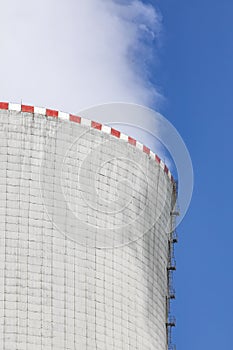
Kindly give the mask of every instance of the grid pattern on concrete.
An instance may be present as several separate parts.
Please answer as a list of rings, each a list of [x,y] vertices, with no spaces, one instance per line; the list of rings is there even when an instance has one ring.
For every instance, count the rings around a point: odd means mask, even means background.
[[[173,185],[160,166],[146,153],[122,140],[85,125],[76,124],[25,112],[0,110],[1,139],[0,158],[1,167],[0,174],[0,230],[0,348],[4,350],[53,350],[58,349],[99,350],[167,350],[166,321],[166,299],[168,292],[167,270],[168,260],[168,242]]]

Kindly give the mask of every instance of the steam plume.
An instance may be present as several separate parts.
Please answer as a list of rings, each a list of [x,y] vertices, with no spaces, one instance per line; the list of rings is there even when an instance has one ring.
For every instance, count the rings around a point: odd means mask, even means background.
[[[70,112],[76,112],[91,105],[114,101],[131,102],[148,105],[154,104],[159,98],[159,93],[149,80],[148,65],[154,58],[154,51],[159,37],[161,18],[155,8],[138,0],[131,1],[107,0],[42,0],[37,2],[29,0],[10,0],[1,2],[1,9],[0,34],[1,53],[0,58],[0,92],[1,100],[30,103],[34,105],[50,107]]]

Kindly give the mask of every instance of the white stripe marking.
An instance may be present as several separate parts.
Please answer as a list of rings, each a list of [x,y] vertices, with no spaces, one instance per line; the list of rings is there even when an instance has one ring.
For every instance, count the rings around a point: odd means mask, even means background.
[[[34,111],[35,114],[46,115],[46,109],[44,108],[36,107],[35,106]]]
[[[21,104],[17,104],[9,103],[9,108],[7,109],[14,111],[19,111],[20,113],[21,109]]]
[[[91,127],[91,120],[83,118],[81,118],[81,125],[83,125]]]
[[[62,119],[63,120],[69,120],[69,114],[67,113],[62,112],[58,112],[58,118]]]

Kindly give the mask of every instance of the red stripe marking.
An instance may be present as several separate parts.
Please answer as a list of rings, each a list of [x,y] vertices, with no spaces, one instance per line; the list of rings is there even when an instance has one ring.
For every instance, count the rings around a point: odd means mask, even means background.
[[[54,117],[57,118],[58,116],[58,111],[49,109],[46,109],[46,116],[50,117]]]
[[[92,121],[91,122],[91,127],[96,129],[101,130],[102,128],[102,124]]]
[[[156,155],[155,154],[155,159],[159,164],[161,161],[161,159]]]
[[[128,143],[129,143],[134,146],[136,146],[136,140],[131,137],[128,137]]]
[[[30,113],[34,113],[34,107],[33,106],[23,105],[21,107],[21,111],[24,112]]]
[[[148,153],[146,154],[150,154],[150,149],[144,145],[143,148],[143,152]]]
[[[111,134],[114,136],[119,138],[121,133],[119,133],[121,132],[112,128],[111,129]]]
[[[165,164],[164,171],[164,172],[168,174],[168,168]]]
[[[4,102],[0,102],[0,109],[8,110],[9,106],[9,103]]]
[[[70,114],[70,121],[75,122],[80,124],[81,122],[81,117],[73,115]]]

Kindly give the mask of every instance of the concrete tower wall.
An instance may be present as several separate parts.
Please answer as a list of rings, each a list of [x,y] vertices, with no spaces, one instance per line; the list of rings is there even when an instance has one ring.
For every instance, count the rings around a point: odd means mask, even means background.
[[[0,104],[0,193],[0,339],[0,348],[4,350],[75,350],[127,350],[167,350],[167,334],[166,330],[168,283],[167,275],[168,259],[168,242],[171,219],[170,214],[174,194],[171,174],[161,161],[145,147],[112,129],[80,118],[53,111],[23,106]]]

